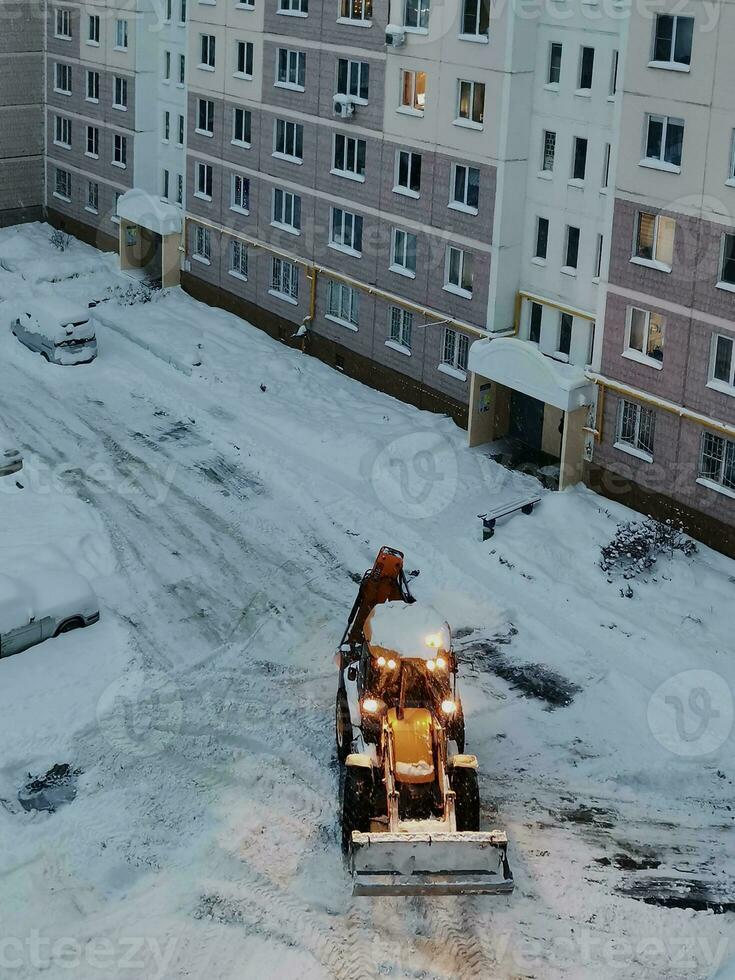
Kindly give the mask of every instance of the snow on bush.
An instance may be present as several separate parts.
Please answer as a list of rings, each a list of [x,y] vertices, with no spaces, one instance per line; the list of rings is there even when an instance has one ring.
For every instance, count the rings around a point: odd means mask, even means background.
[[[120,305],[129,306],[133,306],[138,304],[151,302],[155,291],[146,283],[141,282],[139,283],[131,283],[125,287],[118,285],[112,286],[108,288],[108,292],[109,298],[117,301]]]
[[[49,237],[49,241],[53,247],[62,252],[64,252],[71,242],[71,235],[68,234],[56,228]]]
[[[680,551],[688,557],[697,551],[696,543],[685,535],[682,528],[674,526],[670,521],[663,523],[650,518],[641,521],[631,521],[618,525],[615,536],[611,542],[601,548],[600,568],[611,576],[616,573],[622,574],[624,579],[632,579],[653,567],[660,555],[672,556],[674,551]]]

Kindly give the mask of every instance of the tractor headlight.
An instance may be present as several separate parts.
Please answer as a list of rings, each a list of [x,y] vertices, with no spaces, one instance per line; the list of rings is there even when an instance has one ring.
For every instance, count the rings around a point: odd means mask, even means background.
[[[430,659],[426,663],[427,669],[432,673],[435,669],[436,665],[435,661]]]
[[[442,701],[441,706],[443,712],[448,715],[453,715],[456,710],[456,702],[452,700],[449,699]]]
[[[388,669],[393,670],[396,668],[396,661],[392,658],[387,661],[387,665]]]
[[[369,714],[377,714],[382,703],[376,698],[368,697],[363,700],[362,707],[365,712]]]
[[[379,667],[383,668],[386,664],[386,658],[383,656],[379,656],[377,659],[377,663]]]
[[[438,649],[441,645],[441,634],[430,634],[426,636],[425,641],[426,646]]]
[[[441,669],[445,669],[447,665],[445,660],[442,656],[437,656],[435,663],[437,668]]]

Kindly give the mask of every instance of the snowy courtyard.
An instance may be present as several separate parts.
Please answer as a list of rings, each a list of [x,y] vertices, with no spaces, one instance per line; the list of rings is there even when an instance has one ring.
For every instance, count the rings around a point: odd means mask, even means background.
[[[73,240],[63,253],[51,246],[48,226],[34,224],[0,230],[0,418],[24,453],[24,470],[0,481],[0,550],[4,572],[39,564],[84,574],[100,598],[101,621],[0,661],[0,978],[169,978],[416,978],[708,978],[735,955],[735,848],[733,844],[733,562],[701,545],[692,556],[677,551],[631,580],[600,568],[600,551],[635,514],[582,488],[555,494],[491,461],[453,422],[372,391],[231,315],[199,304],[178,289],[148,296],[117,271],[117,259]],[[339,847],[339,766],[334,749],[335,652],[361,576],[384,543],[404,551],[416,597],[437,607],[452,626],[460,656],[468,745],[479,760],[483,826],[507,829],[515,890],[510,896],[355,898]],[[93,310],[100,356],[88,365],[46,364],[10,335],[10,312],[39,288]],[[17,794],[55,765],[68,765],[72,799],[50,812],[25,811]],[[533,515],[513,515],[484,543],[477,515],[507,498],[540,493]]]

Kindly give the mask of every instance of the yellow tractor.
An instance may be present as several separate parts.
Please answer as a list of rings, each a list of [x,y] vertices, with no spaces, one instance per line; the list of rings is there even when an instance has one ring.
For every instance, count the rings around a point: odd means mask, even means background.
[[[464,718],[457,685],[457,666],[449,627],[432,608],[415,603],[403,572],[403,554],[384,547],[362,582],[339,652],[340,678],[336,709],[337,754],[344,767],[342,814],[342,842],[353,874],[355,894],[434,894],[511,892],[514,882],[507,862],[507,835],[500,830],[480,831],[480,805],[476,756],[464,754]]]

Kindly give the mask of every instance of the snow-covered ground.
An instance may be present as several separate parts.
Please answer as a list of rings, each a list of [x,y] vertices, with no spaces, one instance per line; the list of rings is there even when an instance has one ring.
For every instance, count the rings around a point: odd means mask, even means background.
[[[733,903],[733,563],[708,549],[663,560],[647,581],[609,582],[596,563],[618,522],[636,516],[582,489],[546,494],[532,516],[517,515],[482,544],[477,513],[536,484],[493,464],[447,419],[423,413],[358,384],[221,311],[209,309],[177,291],[131,307],[110,299],[96,309],[100,357],[90,365],[66,368],[44,362],[11,338],[4,309],[39,286],[84,304],[130,282],[116,273],[116,259],[74,241],[63,255],[49,246],[47,226],[0,230],[0,416],[25,452],[24,472],[0,482],[0,551],[4,570],[22,569],[24,561],[77,569],[92,581],[101,599],[101,622],[0,662],[0,977],[101,978],[470,978],[706,978],[733,954],[733,914],[673,907],[688,888],[710,902]],[[361,575],[383,543],[404,549],[418,598],[436,605],[460,636],[469,749],[480,757],[484,824],[507,828],[517,889],[510,897],[353,899],[338,843],[338,772],[333,749],[334,651]],[[23,811],[17,800],[20,787],[58,762],[79,770],[76,799],[52,813]]]

